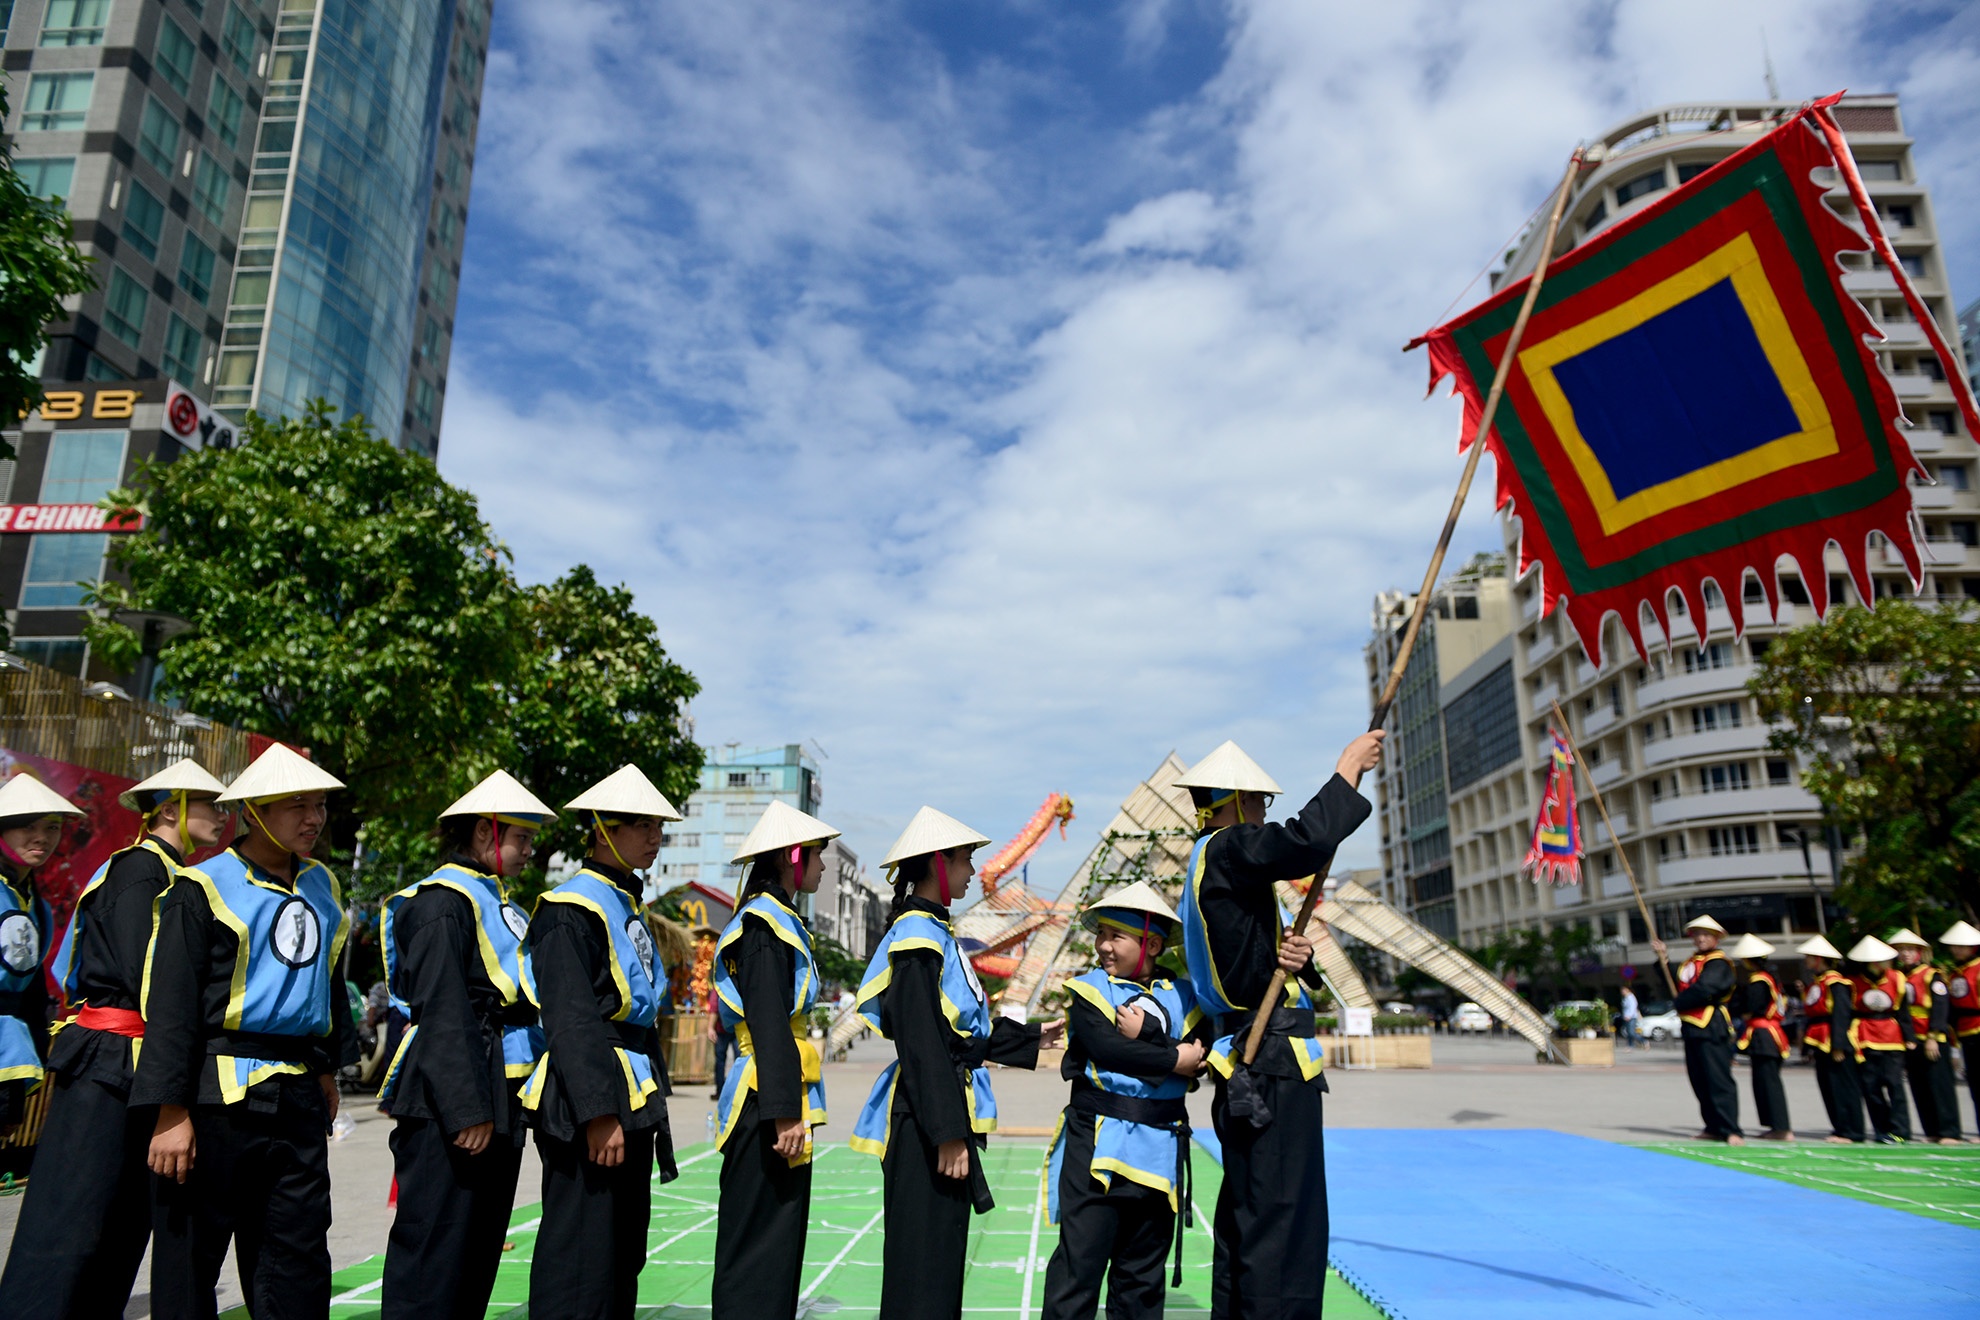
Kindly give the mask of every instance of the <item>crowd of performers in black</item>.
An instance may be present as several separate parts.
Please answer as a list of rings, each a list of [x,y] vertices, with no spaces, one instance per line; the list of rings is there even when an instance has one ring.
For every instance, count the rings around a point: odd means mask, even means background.
[[[1319,1317],[1328,1236],[1312,943],[1285,929],[1276,884],[1320,873],[1371,810],[1356,785],[1382,754],[1379,732],[1349,745],[1333,778],[1287,823],[1264,821],[1278,784],[1228,742],[1177,781],[1193,796],[1200,828],[1178,911],[1146,883],[1109,893],[1083,912],[1098,966],[1068,983],[1067,1018],[1041,1024],[996,1015],[949,923],[987,837],[924,807],[885,858],[895,886],[890,924],[857,992],[856,1010],[897,1052],[861,1107],[851,1145],[881,1158],[884,1220],[883,1316],[959,1316],[971,1218],[993,1204],[980,1157],[996,1114],[987,1063],[1029,1068],[1063,1037],[1071,1097],[1050,1150],[1047,1201],[1061,1238],[1046,1273],[1046,1316],[1092,1317],[1106,1287],[1110,1316],[1159,1317],[1190,1212],[1187,1092],[1208,1076],[1225,1167],[1215,1213],[1214,1305],[1226,1316]],[[19,1319],[121,1316],[149,1244],[151,1314],[212,1320],[224,1257],[233,1249],[248,1311],[260,1320],[327,1316],[331,1305],[329,1133],[341,1103],[335,1077],[358,1058],[357,1032],[336,970],[350,923],[338,878],[313,856],[341,781],[278,743],[226,787],[191,760],[166,768],[122,796],[145,829],[91,878],[49,958],[50,918],[32,879],[79,809],[26,773],[0,786],[0,1126],[13,1131],[36,1087],[51,1092],[0,1293]],[[677,1176],[659,1019],[668,984],[645,919],[641,882],[678,810],[630,765],[565,804],[591,827],[590,853],[526,915],[508,893],[553,811],[507,773],[493,773],[440,817],[446,861],[382,903],[379,934],[391,1002],[409,1021],[381,1085],[399,1196],[377,1300],[387,1317],[482,1317],[492,1295],[530,1131],[541,1163],[541,1211],[529,1267],[529,1314],[542,1319],[633,1315],[655,1187]],[[742,1050],[719,1095],[720,1186],[712,1306],[718,1320],[798,1314],[815,1128],[826,1119],[820,1055],[808,1029],[821,984],[799,896],[818,887],[830,825],[772,801],[737,854],[747,880],[712,963],[715,1010]],[[1255,1060],[1240,1049],[1253,1009],[1280,968],[1288,974]],[[1189,973],[1165,975],[1155,959],[1180,944]]]

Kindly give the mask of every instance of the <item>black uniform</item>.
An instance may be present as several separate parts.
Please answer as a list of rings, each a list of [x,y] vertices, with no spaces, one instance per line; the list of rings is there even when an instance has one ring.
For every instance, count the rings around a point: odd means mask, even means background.
[[[525,1133],[518,1093],[522,1080],[505,1077],[502,1026],[533,1021],[536,1013],[526,1000],[505,1008],[478,952],[479,922],[470,900],[456,890],[435,883],[404,900],[393,919],[399,992],[420,1028],[398,1067],[388,1111],[396,1121],[391,1140],[399,1196],[382,1279],[381,1313],[385,1320],[482,1320],[494,1284],[519,1174]],[[453,1144],[452,1137],[465,1129],[491,1121],[495,1129],[485,1149],[473,1156]],[[478,872],[472,860],[456,854],[450,862]]]
[[[18,1018],[27,1023],[38,1059],[47,1060],[49,1047],[48,1010],[45,977],[33,976],[19,993],[0,992],[0,1014]],[[49,938],[47,909],[35,892],[31,878],[9,859],[0,856],[0,863],[11,885],[19,894],[35,927],[37,954],[45,963]],[[24,1121],[29,1084],[25,1079],[0,1081],[0,1128],[10,1128]]]
[[[1781,1072],[1784,1056],[1779,1042],[1770,1031],[1750,1029],[1743,1052],[1747,1055],[1752,1072],[1752,1087],[1759,1122],[1770,1132],[1784,1133],[1792,1130]],[[1776,1007],[1775,987],[1771,982],[1756,976],[1740,989],[1737,999],[1741,1018],[1772,1018]]]
[[[146,1032],[129,1101],[133,1107],[173,1104],[190,1109],[196,1146],[193,1169],[184,1184],[153,1176],[152,1314],[155,1320],[213,1320],[216,1284],[231,1240],[247,1305],[257,1320],[324,1316],[330,1303],[331,1265],[327,1242],[331,1203],[327,1155],[328,1106],[321,1081],[358,1057],[356,1034],[336,995],[330,1036],[288,1038],[305,1072],[276,1074],[254,1085],[234,1104],[225,1103],[210,1046],[222,1043],[239,941],[233,929],[215,918],[204,889],[184,880],[173,885],[160,902],[145,1000]],[[255,879],[283,889],[290,884],[250,863]]]
[[[145,1162],[157,1111],[128,1105],[133,1079],[133,1040],[123,1035],[70,1023],[56,1035],[49,1056],[53,1095],[34,1158],[47,1177],[30,1177],[0,1289],[15,1320],[122,1317],[150,1235],[150,1175]],[[152,936],[154,904],[172,883],[172,872],[158,854],[139,846],[114,857],[101,883],[78,904],[87,915],[74,950],[79,1005],[137,1012],[146,954]],[[154,839],[176,865],[183,859],[168,843]]]
[[[810,1162],[793,1166],[774,1150],[777,1120],[805,1117],[802,1059],[791,1026],[796,952],[759,916],[745,911],[740,936],[724,957],[742,1002],[756,1069],[756,1090],[744,1098],[738,1120],[723,1145],[712,1301],[713,1320],[770,1320],[797,1314],[812,1181]]]
[[[1906,1053],[1906,1069],[1913,1099],[1919,1114],[1921,1133],[1926,1140],[1958,1139],[1963,1135],[1951,1057],[1956,1045],[1951,1038],[1949,997],[1945,975],[1936,967],[1929,967],[1928,1017],[1923,1038]],[[1900,972],[1906,975],[1908,997],[1916,996],[1917,986],[1909,980],[1915,968],[1899,967]],[[1939,1059],[1930,1060],[1924,1047],[1926,1039],[1939,1042]]]
[[[1737,1085],[1732,1072],[1733,1043],[1728,1012],[1723,1008],[1733,997],[1736,978],[1732,962],[1722,955],[1702,958],[1695,978],[1677,992],[1673,1005],[1680,1015],[1712,1009],[1709,1019],[1702,1027],[1685,1020],[1681,1029],[1688,1079],[1699,1104],[1704,1133],[1717,1140],[1740,1134]]]
[[[987,1138],[972,1131],[965,1096],[968,1070],[982,1060],[1030,1070],[1036,1066],[1042,1027],[996,1017],[983,1058],[971,1058],[970,1045],[951,1029],[940,1007],[941,954],[931,949],[896,951],[881,1014],[884,1034],[895,1043],[900,1065],[883,1168],[885,1236],[880,1320],[956,1320],[961,1312],[971,1209],[986,1211],[993,1206],[977,1155]],[[937,1172],[937,1148],[950,1139],[970,1142],[969,1178],[949,1179]],[[948,910],[930,900],[909,896],[903,910],[921,910],[947,923]]]
[[[1065,1110],[1064,1151],[1058,1193],[1059,1243],[1048,1266],[1042,1320],[1088,1320],[1095,1315],[1104,1281],[1109,1320],[1160,1320],[1165,1302],[1164,1264],[1178,1218],[1165,1192],[1118,1175],[1105,1187],[1091,1174],[1096,1115],[1080,1104],[1081,1097],[1098,1093],[1085,1076],[1089,1065],[1156,1084],[1174,1074],[1179,1048],[1152,1014],[1145,1015],[1138,1035],[1129,1038],[1090,1002],[1074,997],[1068,1004],[1068,1043],[1060,1074],[1073,1085],[1074,1103]],[[1177,1195],[1187,1196],[1186,1184],[1180,1184]]]
[[[1865,1140],[1863,1104],[1854,1054],[1849,1042],[1854,1015],[1853,988],[1847,978],[1829,970],[1817,974],[1816,985],[1827,987],[1823,995],[1830,1007],[1829,1014],[1807,1013],[1805,1032],[1827,1027],[1828,1044],[1812,1041],[1804,1033],[1804,1046],[1810,1051],[1815,1065],[1818,1088],[1831,1124],[1831,1134],[1859,1144]],[[1832,1052],[1840,1045],[1840,1059]]]
[[[1279,1009],[1251,1067],[1237,1063],[1230,1079],[1219,1077],[1211,1114],[1225,1157],[1215,1219],[1212,1313],[1222,1319],[1318,1320],[1322,1310],[1329,1237],[1321,1095],[1328,1089],[1324,1073],[1306,1081],[1286,1037],[1313,1034],[1312,1016]],[[1275,883],[1325,873],[1339,844],[1371,813],[1370,803],[1337,774],[1286,824],[1248,823],[1225,828],[1207,840],[1198,898],[1212,958],[1230,1003],[1256,1004],[1263,998],[1277,965],[1281,918]],[[1240,1055],[1252,1013],[1227,1014],[1217,1025],[1218,1035],[1236,1033]],[[1301,979],[1316,987],[1320,978],[1309,966]]]
[[[530,1267],[529,1314],[536,1320],[623,1320],[634,1315],[639,1274],[644,1264],[651,1205],[651,1177],[657,1161],[663,1183],[678,1177],[665,1100],[670,1092],[658,1030],[611,1021],[621,1002],[614,978],[615,957],[608,933],[593,912],[571,903],[540,902],[530,922],[528,942],[550,1062],[542,1098],[535,1112],[536,1144],[542,1164],[542,1217]],[[592,1118],[617,1115],[624,1133],[624,1161],[610,1169],[590,1161],[585,1127]],[[636,1111],[630,1108],[625,1075],[613,1046],[648,1055],[660,1091]],[[638,882],[630,872],[589,860],[585,866],[638,898]]]

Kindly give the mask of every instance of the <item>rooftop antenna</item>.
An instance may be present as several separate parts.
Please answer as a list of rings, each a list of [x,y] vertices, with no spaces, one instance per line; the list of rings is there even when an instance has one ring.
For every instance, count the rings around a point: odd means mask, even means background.
[[[1760,30],[1763,52],[1763,62],[1765,82],[1768,97],[1772,101],[1778,102],[1781,98],[1778,82],[1772,63],[1764,26]]]

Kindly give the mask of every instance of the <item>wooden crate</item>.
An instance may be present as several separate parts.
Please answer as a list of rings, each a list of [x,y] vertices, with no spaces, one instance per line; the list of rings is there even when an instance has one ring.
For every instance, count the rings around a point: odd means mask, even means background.
[[[709,1083],[713,1077],[713,1044],[708,1035],[712,1015],[705,1013],[684,1013],[672,1018],[672,1032],[666,1043],[666,1054],[670,1080],[674,1083]]]
[[[1570,1066],[1614,1067],[1615,1062],[1613,1037],[1604,1036],[1593,1039],[1585,1039],[1577,1037],[1557,1038],[1555,1042]]]

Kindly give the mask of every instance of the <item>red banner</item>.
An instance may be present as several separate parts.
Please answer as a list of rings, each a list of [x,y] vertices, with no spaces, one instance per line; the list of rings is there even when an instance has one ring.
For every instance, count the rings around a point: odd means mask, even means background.
[[[0,532],[28,533],[87,532],[135,532],[143,529],[144,516],[134,512],[114,515],[94,504],[0,504]]]

